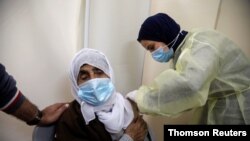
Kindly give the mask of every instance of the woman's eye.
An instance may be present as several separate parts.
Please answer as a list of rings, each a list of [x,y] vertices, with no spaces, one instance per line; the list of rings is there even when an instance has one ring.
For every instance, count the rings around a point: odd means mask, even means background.
[[[154,52],[154,46],[149,46],[147,47],[148,51],[152,52],[153,50]]]
[[[100,70],[98,70],[97,73],[99,74],[103,74],[104,72]]]
[[[83,80],[87,80],[88,78],[88,76],[86,75],[79,77]]]
[[[86,72],[81,72],[80,71],[79,76],[78,78],[82,80],[87,80],[89,76]]]

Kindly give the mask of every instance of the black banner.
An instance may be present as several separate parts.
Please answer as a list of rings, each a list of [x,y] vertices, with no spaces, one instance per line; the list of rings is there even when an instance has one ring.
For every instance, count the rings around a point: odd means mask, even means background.
[[[250,132],[250,125],[164,125],[164,141],[166,141],[171,137],[245,137],[249,136]]]

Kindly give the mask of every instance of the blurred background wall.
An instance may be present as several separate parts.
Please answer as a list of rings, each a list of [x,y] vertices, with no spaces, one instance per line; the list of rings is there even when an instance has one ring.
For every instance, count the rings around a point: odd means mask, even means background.
[[[68,76],[69,64],[73,55],[80,44],[82,39],[78,39],[83,22],[78,22],[82,20],[81,9],[85,7],[81,0],[15,0],[0,0],[0,62],[5,65],[7,71],[16,79],[18,88],[22,91],[25,96],[42,109],[51,104],[58,102],[65,102],[70,101],[73,99],[70,93],[70,88]],[[33,126],[29,126],[13,117],[0,112],[0,141],[31,141]]]

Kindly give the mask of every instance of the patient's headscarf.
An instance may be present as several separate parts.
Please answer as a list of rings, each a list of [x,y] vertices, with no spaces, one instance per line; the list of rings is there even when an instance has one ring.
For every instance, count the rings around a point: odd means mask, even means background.
[[[77,95],[79,88],[77,84],[77,80],[80,69],[82,65],[87,64],[88,64],[97,68],[101,69],[105,74],[109,76],[112,82],[114,83],[114,78],[113,71],[109,62],[106,56],[101,52],[100,51],[88,48],[83,48],[85,49],[80,50],[74,57],[71,63],[70,78],[73,85],[72,84],[73,95],[78,102],[81,102]]]
[[[77,84],[77,80],[80,69],[82,65],[87,64],[98,68],[102,70],[105,74],[109,76],[112,82],[114,83],[114,77],[112,68],[106,56],[101,52],[97,50],[86,48],[84,48],[78,52],[74,57],[71,64],[70,74],[70,78],[72,83],[72,91],[73,95],[78,102],[81,106],[81,111],[83,116],[86,123],[87,124],[94,119],[95,119],[95,114],[96,114],[99,120],[104,124],[107,131],[111,133],[113,139],[117,139],[123,131],[122,129],[125,129],[130,123],[133,119],[134,115],[131,105],[128,100],[123,97],[120,93],[116,92],[114,92],[107,102],[102,105],[98,106],[93,106],[86,103],[79,98],[77,94],[79,90],[79,86]]]

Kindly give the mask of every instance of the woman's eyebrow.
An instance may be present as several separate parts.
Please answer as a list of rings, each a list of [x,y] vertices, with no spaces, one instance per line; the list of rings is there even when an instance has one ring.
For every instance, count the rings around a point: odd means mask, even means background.
[[[103,71],[101,69],[95,67],[91,70],[100,70]]]

